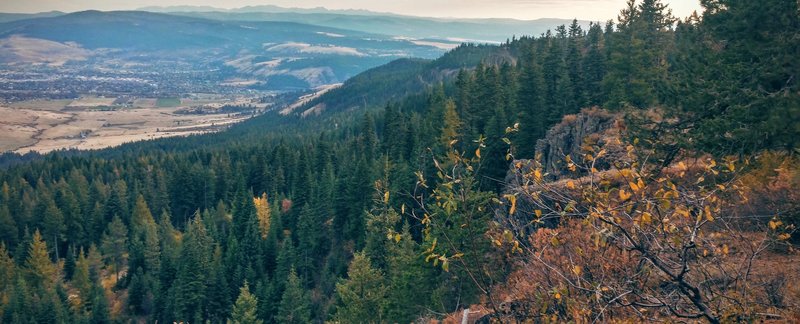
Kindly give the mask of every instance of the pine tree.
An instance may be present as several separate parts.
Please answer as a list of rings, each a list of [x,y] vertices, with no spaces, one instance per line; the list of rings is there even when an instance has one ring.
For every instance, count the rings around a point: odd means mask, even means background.
[[[208,289],[206,294],[207,300],[207,306],[210,322],[220,322],[224,320],[230,308],[231,302],[231,294],[222,260],[223,258],[223,251],[218,245],[214,250],[209,272]]]
[[[517,148],[517,154],[522,158],[533,158],[537,141],[544,136],[548,123],[545,104],[545,88],[543,74],[540,66],[532,56],[524,62],[521,78],[521,82],[520,93],[518,97],[520,110],[520,130],[516,138],[515,144]]]
[[[233,307],[231,317],[228,322],[235,324],[263,324],[262,320],[257,318],[257,309],[258,301],[256,297],[250,293],[246,280],[244,284],[240,289],[240,293]]]
[[[92,305],[90,323],[93,324],[105,324],[112,323],[110,314],[108,301],[105,295],[105,291],[103,287],[98,284],[100,283],[95,283],[92,291]]]
[[[653,105],[662,102],[665,96],[660,92],[667,89],[667,74],[669,69],[668,60],[668,49],[672,42],[670,30],[675,22],[670,10],[659,0],[643,0],[638,6],[635,0],[629,0],[626,9],[622,10],[619,19],[619,32],[614,34],[615,40],[610,48],[609,71],[604,80],[605,87],[608,94],[608,101],[605,105],[610,108],[620,108],[626,106],[641,108],[649,108]]]
[[[451,144],[451,142],[460,140],[460,132],[462,125],[461,121],[456,110],[456,106],[454,100],[447,100],[445,104],[443,124],[441,135],[439,137],[439,141],[443,148],[448,148]]]
[[[13,287],[16,270],[16,266],[13,260],[9,255],[7,250],[5,244],[0,243],[0,300],[6,300],[10,297],[10,293]],[[1,314],[0,318],[2,318]]]
[[[160,265],[160,259],[161,249],[159,241],[157,226],[153,217],[143,196],[139,195],[134,206],[131,219],[129,269],[135,269],[142,267],[144,272],[150,272],[157,273]]]
[[[5,242],[8,246],[13,247],[17,245],[19,240],[19,230],[16,223],[14,219],[11,215],[7,205],[3,203],[0,207],[0,242]]]
[[[341,323],[355,323],[359,322],[382,323],[384,318],[383,314],[385,301],[385,297],[387,290],[384,284],[384,279],[380,271],[373,268],[369,258],[363,253],[356,253],[348,269],[348,279],[336,285],[336,293],[339,303],[336,309],[335,320]]]
[[[80,204],[67,183],[62,179],[57,185],[57,190],[54,197],[56,205],[61,211],[63,215],[65,228],[64,238],[68,241],[69,246],[77,245],[82,246],[88,243],[86,229],[86,222],[87,220],[82,212]]]
[[[316,272],[317,268],[317,262],[322,259],[323,255],[322,247],[325,245],[323,232],[326,231],[324,223],[317,216],[308,204],[302,207],[299,217],[296,232],[297,240],[297,262],[296,266],[299,274],[303,278],[308,282]]]
[[[119,279],[119,273],[125,260],[125,256],[127,251],[127,241],[128,231],[124,224],[118,216],[114,216],[113,220],[109,225],[103,237],[101,248],[106,259],[113,265],[117,281]]]
[[[76,262],[76,266],[74,274],[72,278],[72,286],[76,288],[79,292],[80,299],[84,307],[91,305],[92,281],[90,274],[90,268],[89,261],[82,249],[78,254],[78,258]]]
[[[294,269],[291,269],[286,282],[286,287],[282,296],[276,319],[279,323],[294,324],[303,324],[311,322],[311,308],[309,299],[307,293],[302,286],[301,281]]]
[[[756,2],[724,0],[707,0],[702,3],[705,9],[702,19],[694,25],[683,24],[685,28],[675,37],[681,37],[679,55],[676,63],[681,65],[684,72],[679,75],[677,116],[686,116],[696,126],[686,138],[692,138],[701,147],[720,155],[735,154],[745,154],[765,148],[795,150],[800,143],[800,122],[796,116],[800,115],[800,82],[797,75],[800,65],[797,60],[800,34],[800,5],[795,1],[772,0]]]
[[[140,266],[131,277],[128,287],[128,305],[132,314],[146,314],[146,305],[148,296],[147,281],[144,272]]]
[[[64,234],[66,227],[64,224],[64,218],[62,213],[55,204],[52,198],[47,194],[43,192],[40,204],[43,204],[44,208],[42,224],[42,231],[43,239],[52,243],[53,251],[57,260],[59,257],[58,253],[59,249],[59,245],[64,239]]]
[[[193,219],[188,226],[181,248],[177,266],[177,272],[174,287],[174,294],[176,301],[174,312],[175,319],[180,321],[197,322],[203,322],[206,308],[206,297],[211,251],[212,241],[208,236],[198,212]]]
[[[586,105],[591,106],[597,106],[603,103],[605,99],[602,86],[602,82],[606,72],[605,67],[606,64],[603,52],[603,31],[600,23],[590,23],[589,29],[586,42],[587,52],[583,60],[582,67],[583,87],[585,94]]]
[[[26,265],[27,281],[34,289],[52,290],[57,280],[57,269],[50,259],[46,244],[43,240],[39,231],[34,232],[28,251]]]
[[[262,239],[256,207],[255,207],[252,194],[249,191],[241,190],[236,194],[236,202],[233,207],[233,229],[232,233],[235,237],[238,243],[236,256],[239,267],[243,270],[250,269],[258,274],[263,274],[263,263],[261,260],[261,253]],[[237,278],[237,281],[231,283],[235,287],[239,285],[240,279],[242,282],[244,278]],[[256,278],[249,278],[248,279],[253,280]]]
[[[399,323],[411,323],[416,319],[422,309],[431,309],[431,287],[435,285],[433,280],[429,280],[434,272],[424,264],[419,246],[412,238],[409,225],[405,222],[402,232],[398,235],[399,240],[390,241],[387,272],[388,288],[386,295],[386,318]]]
[[[366,215],[367,220],[366,223],[367,233],[365,246],[363,253],[370,258],[379,269],[385,268],[388,256],[387,245],[388,244],[387,235],[393,234],[400,217],[396,211],[390,207],[390,192],[388,186],[388,175],[386,175],[382,181],[378,183],[376,190],[376,196],[375,208]]]

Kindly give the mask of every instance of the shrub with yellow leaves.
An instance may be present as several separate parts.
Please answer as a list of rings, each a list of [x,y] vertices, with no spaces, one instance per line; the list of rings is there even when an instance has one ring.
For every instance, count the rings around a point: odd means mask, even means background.
[[[558,181],[548,181],[542,167],[535,163],[517,171],[523,178],[505,197],[512,203],[513,213],[498,213],[497,221],[512,237],[494,241],[501,248],[515,243],[518,269],[505,287],[507,298],[525,302],[527,311],[516,315],[515,320],[529,320],[535,318],[554,318],[558,321],[607,321],[636,318],[640,320],[701,319],[714,323],[729,320],[753,320],[775,315],[759,300],[764,295],[755,291],[752,275],[760,265],[756,259],[782,238],[778,233],[784,224],[775,218],[768,226],[753,226],[747,216],[731,212],[732,203],[746,200],[746,189],[741,185],[735,158],[719,161],[707,156],[696,158],[678,157],[672,165],[664,166],[648,162],[649,152],[640,152],[632,144],[627,148],[629,160],[619,162],[604,170],[597,170],[594,162],[604,154],[601,147],[590,148],[582,162],[567,158],[565,162],[576,176]]]

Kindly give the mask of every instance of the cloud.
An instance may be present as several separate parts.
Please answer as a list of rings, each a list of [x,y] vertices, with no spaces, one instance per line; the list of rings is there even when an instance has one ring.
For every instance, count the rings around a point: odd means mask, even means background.
[[[274,46],[265,44],[266,50],[273,52],[293,53],[322,54],[334,55],[357,56],[362,57],[367,55],[358,51],[358,50],[354,48],[329,45],[313,45],[305,43],[290,42]]]

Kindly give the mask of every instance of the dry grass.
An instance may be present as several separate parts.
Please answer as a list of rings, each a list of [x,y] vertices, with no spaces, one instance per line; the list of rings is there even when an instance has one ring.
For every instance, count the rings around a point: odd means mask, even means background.
[[[7,116],[0,120],[0,152],[11,150],[22,154],[33,151],[42,153],[62,149],[99,149],[121,145],[130,142],[176,136],[184,136],[216,131],[244,119],[240,117],[230,117],[226,114],[198,115],[182,115],[174,113],[178,108],[154,108],[155,100],[141,100],[138,104],[149,108],[128,109],[115,111],[77,110],[63,110],[70,102],[60,101],[38,101],[19,102],[10,107],[0,107],[0,114]],[[87,107],[110,104],[114,99],[102,98],[83,98],[74,102],[70,105]]]

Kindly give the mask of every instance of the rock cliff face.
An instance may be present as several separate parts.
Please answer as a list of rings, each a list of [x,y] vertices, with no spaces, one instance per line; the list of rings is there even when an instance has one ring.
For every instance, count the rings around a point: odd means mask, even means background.
[[[556,125],[547,132],[545,138],[538,141],[536,148],[536,155],[543,168],[543,173],[550,175],[552,179],[557,179],[562,177],[566,171],[565,157],[569,155],[573,161],[581,161],[586,153],[590,152],[590,147],[597,146],[605,148],[607,152],[606,158],[598,162],[606,165],[596,165],[597,170],[604,168],[616,158],[621,157],[616,154],[620,148],[624,153],[624,148],[614,146],[619,138],[621,127],[619,121],[619,116],[600,109],[585,110],[579,114],[565,116],[560,124]]]
[[[599,171],[609,170],[614,162],[628,160],[627,151],[621,140],[625,129],[620,116],[601,109],[583,110],[580,114],[565,116],[562,122],[550,129],[544,138],[538,141],[536,149],[536,160],[515,160],[511,166],[505,180],[505,194],[515,194],[531,190],[531,186],[535,187],[539,185],[532,180],[533,168],[540,168],[543,177],[549,186],[563,187],[568,179],[578,179],[587,175],[591,166],[583,161],[587,153],[596,156],[599,151],[604,151],[603,156],[595,160],[594,167]],[[507,204],[495,211],[498,221],[514,228],[519,228],[529,231],[534,231],[536,226],[530,226],[533,213],[536,208],[526,195],[522,194],[516,202],[516,214],[512,217],[508,217]],[[577,166],[576,171],[570,171],[567,166],[566,156],[570,156]],[[557,218],[544,221],[544,226],[556,226],[558,222]]]

